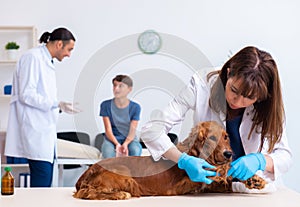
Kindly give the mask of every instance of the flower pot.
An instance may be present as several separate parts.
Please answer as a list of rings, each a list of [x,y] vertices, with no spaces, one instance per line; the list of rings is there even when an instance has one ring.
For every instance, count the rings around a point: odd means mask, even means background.
[[[16,49],[10,49],[5,51],[7,51],[7,59],[10,60],[17,60],[18,52],[18,50]]]

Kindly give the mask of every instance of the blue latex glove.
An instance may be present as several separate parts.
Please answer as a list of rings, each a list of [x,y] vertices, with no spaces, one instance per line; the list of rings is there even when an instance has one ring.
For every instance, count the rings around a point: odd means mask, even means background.
[[[203,182],[207,184],[210,184],[214,181],[208,178],[206,177],[208,176],[216,176],[216,172],[203,169],[204,167],[207,168],[215,168],[215,167],[211,165],[204,160],[200,158],[195,158],[197,157],[190,156],[183,152],[178,161],[178,166],[180,169],[184,169],[187,173],[190,179],[194,182]]]
[[[228,172],[227,176],[232,176],[233,178],[237,178],[241,180],[246,180],[251,177],[259,170],[260,170],[264,171],[266,167],[266,160],[263,154],[261,153],[252,153],[247,155],[246,155],[239,158],[233,162],[231,163],[231,167]]]

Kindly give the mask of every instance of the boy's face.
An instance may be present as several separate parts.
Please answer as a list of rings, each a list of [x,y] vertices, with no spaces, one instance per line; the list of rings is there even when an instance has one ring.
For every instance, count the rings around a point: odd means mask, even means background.
[[[132,88],[133,87],[130,87],[124,83],[122,82],[114,81],[113,84],[113,93],[115,98],[123,98],[127,97],[127,95],[131,92]]]

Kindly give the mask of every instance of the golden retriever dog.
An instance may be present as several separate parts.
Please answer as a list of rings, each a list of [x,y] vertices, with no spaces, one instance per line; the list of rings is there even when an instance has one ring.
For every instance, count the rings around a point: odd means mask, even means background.
[[[215,122],[204,122],[200,123],[192,129],[188,137],[181,143],[176,144],[178,148],[181,152],[185,152],[189,155],[205,159],[207,162],[216,167],[217,176],[210,178],[216,181],[209,185],[199,182],[192,182],[189,178],[185,171],[178,168],[177,164],[171,161],[162,159],[158,161],[154,161],[151,156],[141,156],[121,157],[105,159],[98,162],[93,165],[82,174],[76,184],[76,191],[73,196],[76,198],[99,200],[112,200],[127,199],[131,197],[150,196],[168,196],[209,192],[232,192],[231,187],[232,177],[227,177],[227,173],[232,157],[232,152],[229,138],[225,130]],[[259,189],[263,188],[265,184],[264,180],[257,175],[244,182],[247,187]]]

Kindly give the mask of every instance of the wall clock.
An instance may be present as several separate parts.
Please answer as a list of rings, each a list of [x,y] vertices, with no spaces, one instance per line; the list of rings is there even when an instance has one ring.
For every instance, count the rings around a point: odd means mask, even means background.
[[[161,38],[159,34],[153,30],[146,30],[146,31],[140,34],[138,38],[138,45],[141,51],[146,54],[153,54],[155,53],[161,48],[162,42]]]

